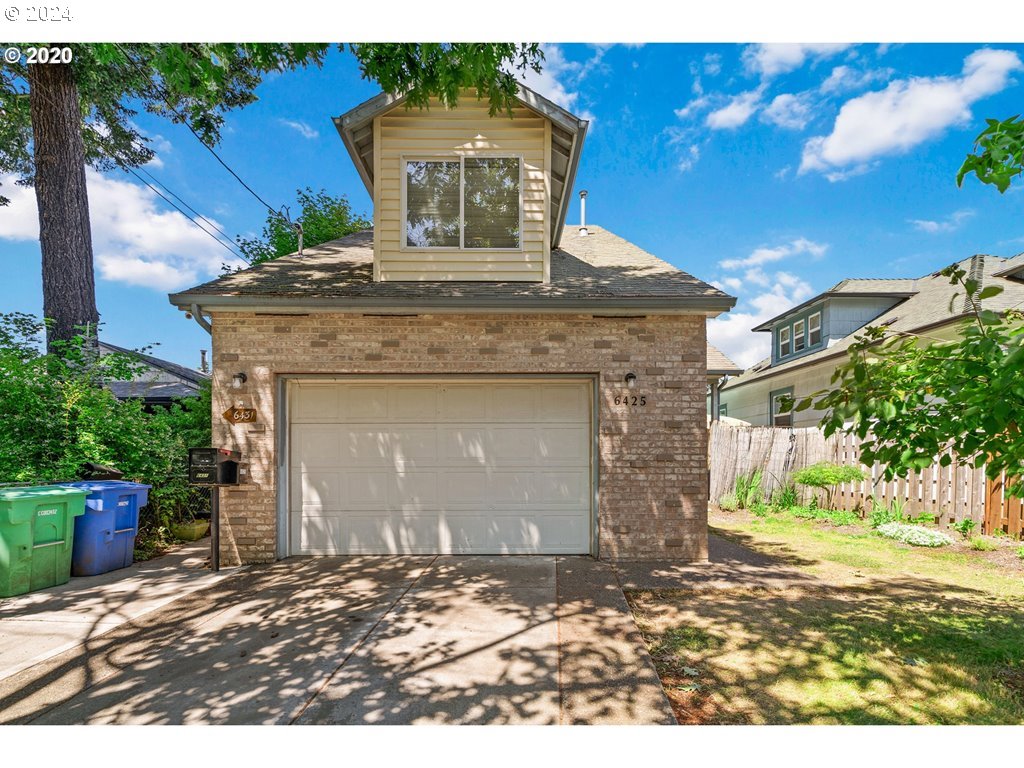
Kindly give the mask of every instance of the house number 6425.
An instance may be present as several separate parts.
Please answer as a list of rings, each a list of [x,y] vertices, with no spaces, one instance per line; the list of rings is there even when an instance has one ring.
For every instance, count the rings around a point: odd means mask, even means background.
[[[628,395],[616,395],[613,402],[617,406],[646,406],[647,402],[646,396]]]

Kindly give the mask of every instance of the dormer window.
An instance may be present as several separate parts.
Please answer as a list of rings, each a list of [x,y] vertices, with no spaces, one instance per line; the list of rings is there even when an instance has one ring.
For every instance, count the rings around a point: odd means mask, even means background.
[[[778,342],[779,348],[778,353],[779,359],[788,356],[791,352],[791,337],[789,327],[785,327],[780,329],[779,328]]]
[[[804,321],[800,320],[793,324],[793,346],[794,352],[802,351],[805,347],[805,326]]]
[[[404,249],[520,250],[522,221],[522,161],[520,157],[499,156],[415,159],[404,159],[403,215],[405,223]]]
[[[808,321],[808,347],[814,347],[820,344],[822,339],[821,332],[821,313],[817,312],[809,316]]]

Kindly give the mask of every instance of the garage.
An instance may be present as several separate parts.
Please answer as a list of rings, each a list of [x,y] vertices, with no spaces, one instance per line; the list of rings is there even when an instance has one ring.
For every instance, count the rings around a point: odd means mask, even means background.
[[[292,379],[288,381],[288,552],[297,555],[387,554],[584,554],[592,552],[594,481],[593,378],[587,377],[496,377]]]

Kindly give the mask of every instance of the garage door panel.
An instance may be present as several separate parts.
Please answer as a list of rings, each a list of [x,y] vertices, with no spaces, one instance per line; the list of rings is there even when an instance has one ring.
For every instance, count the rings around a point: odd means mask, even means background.
[[[299,527],[299,554],[336,554],[341,550],[340,543],[342,539],[342,521],[339,517],[304,514],[301,519]]]
[[[388,393],[388,419],[398,421],[421,421],[432,422],[437,419],[438,411],[438,387],[421,385],[394,385],[389,387],[384,387]]]
[[[584,388],[576,386],[551,386],[540,388],[540,411],[538,415],[542,420],[555,419],[560,420],[569,419],[588,423],[590,415],[589,399]]]
[[[590,549],[591,441],[589,384],[585,382],[510,381],[373,383],[335,382],[325,386],[292,390],[291,412],[304,416],[291,425],[291,509],[292,551],[297,554],[584,553]],[[304,399],[309,392],[316,392],[311,403]]]
[[[336,470],[307,470],[300,473],[298,482],[293,483],[291,502],[293,507],[301,507],[304,513],[328,510],[336,511],[342,508],[346,495],[348,480],[346,474]]]
[[[537,438],[538,457],[544,464],[555,463],[569,463],[578,465],[589,456],[590,444],[588,429],[581,427],[567,426],[545,428]]]
[[[570,472],[544,472],[539,474],[538,480],[539,492],[537,500],[543,503],[556,504],[586,504],[590,495],[590,483],[589,473],[580,471]]]
[[[441,421],[486,421],[488,417],[488,386],[475,386],[445,387],[441,389],[441,407],[438,416]]]
[[[499,385],[491,388],[489,414],[492,421],[499,422],[505,421],[516,422],[534,421],[537,417],[537,389],[535,384],[507,386]]]

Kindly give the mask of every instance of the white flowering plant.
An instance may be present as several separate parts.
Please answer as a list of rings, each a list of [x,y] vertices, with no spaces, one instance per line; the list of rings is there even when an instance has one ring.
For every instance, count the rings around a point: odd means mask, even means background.
[[[895,522],[891,522],[880,526],[876,530],[880,535],[915,546],[934,547],[946,546],[953,543],[952,537],[939,531],[921,526]]]

